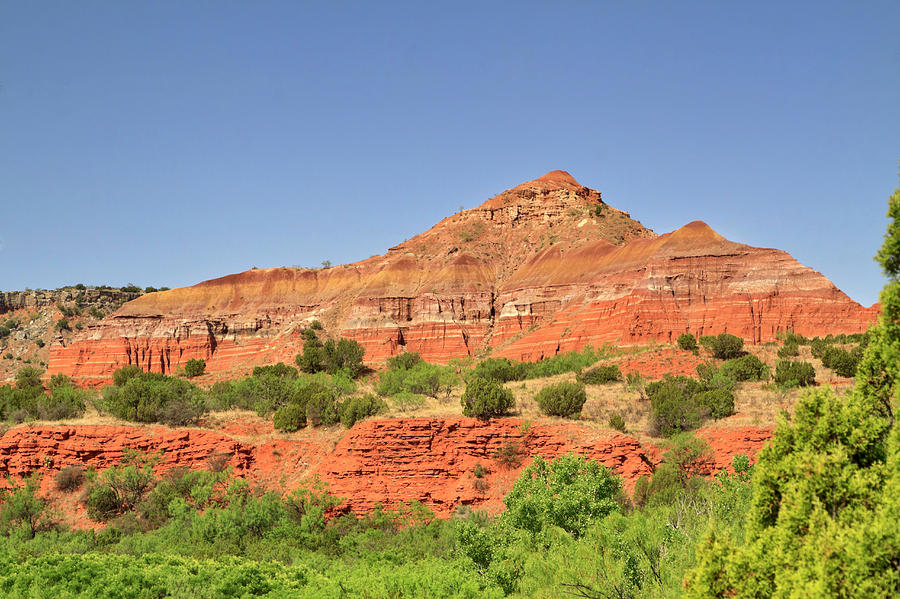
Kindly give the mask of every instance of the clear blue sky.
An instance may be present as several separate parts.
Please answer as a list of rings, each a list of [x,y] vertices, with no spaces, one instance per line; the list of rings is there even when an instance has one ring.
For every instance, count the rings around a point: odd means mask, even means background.
[[[310,265],[361,260],[425,229],[462,206],[474,207],[498,192],[554,169],[568,169],[582,184],[601,190],[605,200],[662,234],[698,218],[735,241],[787,250],[866,305],[876,300],[884,280],[872,258],[883,237],[887,199],[896,186],[900,141],[900,2],[452,2],[317,2],[23,2],[0,3],[0,289],[47,288],[76,283],[182,286],[256,266]]]

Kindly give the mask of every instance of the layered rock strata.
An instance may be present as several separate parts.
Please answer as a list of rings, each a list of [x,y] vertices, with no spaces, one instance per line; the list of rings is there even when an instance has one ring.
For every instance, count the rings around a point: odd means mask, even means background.
[[[329,335],[355,338],[365,347],[367,361],[374,364],[403,351],[415,351],[431,362],[487,353],[532,361],[561,352],[609,342],[624,344],[674,340],[680,333],[711,334],[727,331],[754,343],[773,340],[779,332],[791,329],[806,336],[865,331],[878,311],[859,306],[821,275],[780,250],[757,248],[726,240],[699,220],[661,237],[601,200],[600,193],[582,186],[566,172],[556,171],[497,195],[480,206],[446,218],[430,230],[365,261],[324,269],[256,269],[188,287],[143,295],[68,342],[60,340],[51,347],[50,373],[66,373],[86,384],[106,382],[117,367],[135,363],[148,370],[171,372],[191,358],[204,358],[210,371],[240,371],[261,363],[292,359],[301,346],[299,331],[314,319],[323,322]]]
[[[549,459],[571,451],[599,461],[622,477],[626,490],[632,490],[638,477],[650,475],[660,458],[658,448],[645,448],[633,437],[594,430],[573,423],[531,424],[519,420],[502,419],[485,422],[472,419],[409,418],[364,421],[342,435],[331,451],[325,444],[299,434],[289,438],[242,442],[223,432],[195,429],[172,430],[161,427],[89,425],[21,426],[7,431],[0,439],[0,475],[20,478],[39,472],[52,481],[52,474],[68,466],[102,469],[119,464],[129,449],[158,456],[157,473],[174,467],[209,468],[214,459],[231,466],[234,474],[270,488],[290,487],[317,476],[328,484],[329,491],[344,499],[342,509],[366,514],[379,503],[388,508],[418,500],[445,518],[461,506],[500,511],[503,497],[536,454]],[[737,452],[753,457],[771,435],[770,429],[704,429],[697,433],[710,441],[715,457],[704,469],[710,474],[728,466]]]

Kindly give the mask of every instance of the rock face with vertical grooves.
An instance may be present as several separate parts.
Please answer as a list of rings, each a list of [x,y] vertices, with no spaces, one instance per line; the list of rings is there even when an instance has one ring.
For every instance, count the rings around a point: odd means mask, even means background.
[[[728,241],[699,220],[660,237],[623,212],[603,202],[599,192],[583,186],[565,171],[555,171],[499,194],[477,208],[461,211],[384,254],[351,264],[321,269],[256,269],[178,289],[143,295],[65,344],[58,342],[51,349],[50,372],[67,374],[88,385],[107,381],[116,368],[135,363],[149,370],[171,372],[191,358],[204,358],[210,371],[242,371],[256,364],[291,359],[301,348],[300,330],[314,319],[323,322],[329,335],[355,338],[365,347],[367,361],[374,364],[402,351],[418,351],[426,360],[441,362],[486,352],[528,361],[606,341],[625,344],[674,340],[680,333],[711,334],[727,331],[754,343],[770,341],[788,328],[805,335],[864,331],[877,315],[877,308],[864,308],[845,295],[821,274],[796,262],[788,253]]]

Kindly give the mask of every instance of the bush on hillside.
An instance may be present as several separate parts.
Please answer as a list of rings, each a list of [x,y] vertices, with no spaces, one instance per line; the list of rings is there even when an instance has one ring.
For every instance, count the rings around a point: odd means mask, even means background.
[[[316,426],[323,425],[327,426],[332,425],[340,421],[338,408],[335,402],[335,397],[331,390],[325,390],[309,394],[305,402],[307,422],[312,426]]]
[[[689,333],[682,333],[677,339],[677,344],[680,349],[688,351],[694,351],[698,349],[698,344],[697,340],[695,336]]]
[[[502,416],[515,407],[515,400],[511,391],[504,388],[499,382],[475,376],[471,378],[467,384],[461,400],[464,415],[481,419],[488,419],[492,417]]]
[[[202,359],[191,359],[186,362],[184,368],[185,377],[193,378],[204,374],[206,367],[206,362]]]
[[[776,365],[775,378],[775,383],[782,387],[810,386],[815,384],[815,371],[813,365],[807,362],[803,362],[787,360],[779,360]]]
[[[592,368],[578,374],[576,378],[580,382],[584,384],[604,384],[622,380],[622,375],[619,366],[615,365],[603,365]]]
[[[85,474],[83,469],[76,466],[68,466],[60,470],[54,477],[54,482],[57,489],[64,492],[73,492],[81,487],[85,479]]]
[[[704,336],[700,338],[700,344],[708,350],[716,359],[727,360],[734,358],[740,357],[743,351],[743,339],[734,335],[722,332],[717,336]]]
[[[305,340],[302,354],[297,354],[295,361],[298,367],[304,372],[312,374],[320,372],[326,372],[333,375],[340,371],[346,372],[350,378],[356,378],[366,370],[363,363],[364,349],[357,341],[341,338],[336,342],[329,339],[323,344],[312,329],[307,329],[304,333]]]
[[[855,376],[861,354],[855,350],[853,352],[832,346],[826,349],[823,353],[821,359],[824,366],[832,370],[840,376],[849,378]]]
[[[133,375],[134,371],[130,369],[126,373],[114,372],[114,380],[125,380],[124,385],[113,385],[105,387],[98,405],[102,410],[124,420],[149,423],[160,422],[174,426],[194,424],[208,411],[205,395],[202,390],[185,380],[156,373],[141,373]]]
[[[307,422],[305,406],[295,403],[291,403],[278,408],[273,415],[273,425],[276,430],[280,430],[286,432],[293,432],[305,427]]]
[[[388,369],[380,373],[376,392],[383,396],[388,396],[403,392],[430,396],[436,398],[442,393],[449,395],[454,385],[458,382],[459,378],[454,369],[447,367],[418,360],[408,362],[409,367],[401,366]]]
[[[718,388],[700,392],[693,397],[694,402],[708,412],[709,416],[715,419],[723,418],[734,414],[734,394],[730,391],[723,388]]]
[[[786,342],[782,347],[777,350],[777,356],[780,358],[786,358],[799,356],[799,345],[796,343]]]
[[[144,373],[138,365],[127,365],[129,366],[121,367],[113,372],[113,384],[116,386],[121,387],[125,385],[129,379],[140,376]]]
[[[585,385],[577,382],[562,382],[557,384],[547,386],[540,390],[535,398],[541,411],[546,415],[565,417],[571,417],[580,414],[586,399]]]
[[[736,381],[742,382],[766,380],[769,377],[770,371],[769,367],[759,358],[752,354],[747,354],[741,357],[728,360],[722,365],[720,371],[725,375],[732,378]]]
[[[522,362],[512,362],[506,358],[490,358],[478,363],[474,370],[474,376],[482,379],[491,380],[502,383],[513,381],[525,380],[527,373],[527,365]]]
[[[339,409],[340,421],[345,428],[351,428],[358,422],[368,417],[379,414],[387,409],[386,403],[375,395],[370,394],[362,397],[352,397],[345,400],[340,404]]]
[[[734,380],[722,374],[712,365],[708,365],[704,368],[697,367],[701,375],[700,380],[682,376],[667,376],[664,380],[651,382],[646,387],[646,392],[651,402],[651,425],[654,433],[667,437],[697,428],[706,417],[722,418],[732,414],[734,405],[733,389],[735,384]]]
[[[252,376],[256,377],[269,376],[281,377],[289,379],[294,379],[298,378],[298,370],[281,362],[272,365],[258,366],[254,368]]]
[[[386,362],[387,369],[392,370],[407,370],[412,368],[423,361],[419,353],[413,352],[404,352],[388,358]]]
[[[624,418],[621,413],[616,412],[610,415],[608,421],[609,426],[614,429],[625,434],[626,430],[626,423]]]
[[[15,377],[16,388],[21,389],[38,388],[42,388],[41,378],[44,373],[44,371],[31,366],[25,366],[18,370]]]

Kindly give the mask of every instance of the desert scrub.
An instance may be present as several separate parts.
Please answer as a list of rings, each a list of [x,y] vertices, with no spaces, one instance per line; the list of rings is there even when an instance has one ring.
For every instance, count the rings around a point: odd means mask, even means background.
[[[603,365],[592,368],[578,374],[576,378],[580,382],[584,384],[605,384],[615,382],[622,380],[622,375],[618,365]]]
[[[779,360],[776,365],[775,378],[775,382],[779,387],[786,388],[815,385],[815,371],[813,365],[807,362],[803,362],[787,360]]]
[[[610,415],[608,421],[609,426],[615,430],[624,433],[626,432],[626,425],[624,417],[621,413],[616,412]]]
[[[549,385],[540,390],[535,398],[541,411],[546,415],[565,417],[580,415],[584,404],[587,399],[584,384],[576,382],[564,382],[553,385]]]
[[[698,342],[712,354],[714,358],[724,360],[740,357],[743,352],[743,339],[734,335],[722,332],[717,336],[702,336]]]
[[[677,344],[680,349],[688,351],[695,351],[698,349],[698,345],[697,340],[695,336],[689,333],[682,333],[677,339]]]
[[[498,382],[475,376],[471,378],[467,384],[461,400],[463,415],[483,419],[505,415],[515,407],[515,400],[511,391],[505,388]]]

